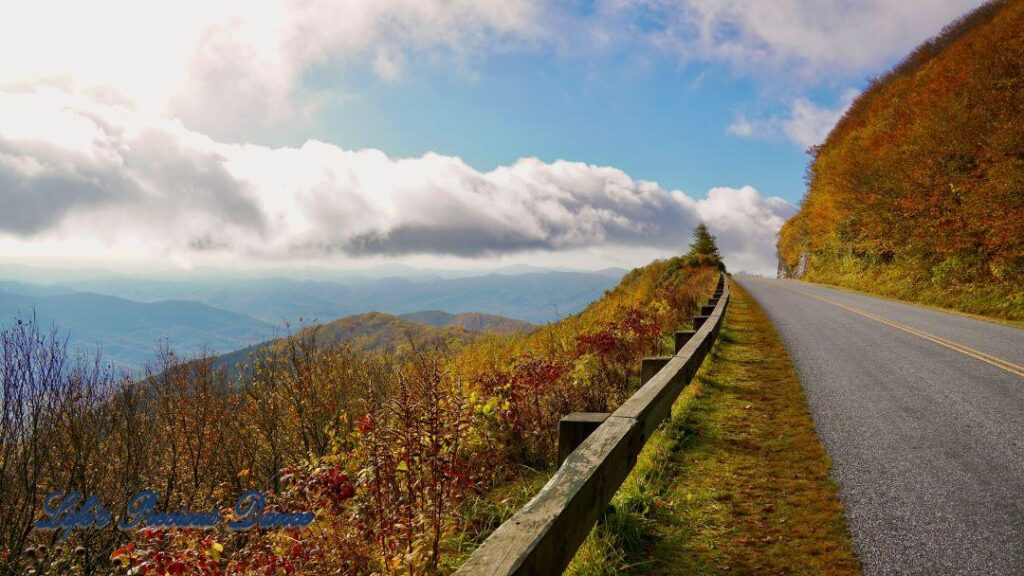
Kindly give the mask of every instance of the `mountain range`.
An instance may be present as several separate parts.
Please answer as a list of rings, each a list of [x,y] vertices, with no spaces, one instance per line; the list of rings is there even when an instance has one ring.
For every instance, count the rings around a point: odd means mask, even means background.
[[[90,293],[79,293],[38,296],[30,296],[0,292],[0,324],[5,324],[19,317],[25,320],[34,317],[42,327],[56,326],[62,335],[67,335],[72,352],[90,355],[101,349],[104,359],[121,368],[134,368],[154,358],[160,346],[166,344],[179,351],[192,354],[202,349],[217,354],[274,337],[275,329],[269,324],[245,315],[191,301],[171,300],[149,303],[142,303],[112,296]]]
[[[593,272],[553,271],[506,274],[491,273],[479,276],[449,278],[432,275],[402,276],[360,280],[354,283],[308,279],[300,280],[279,277],[181,281],[139,278],[108,277],[38,285],[23,282],[0,284],[0,290],[28,295],[83,292],[111,295],[140,302],[154,302],[164,300],[189,300],[248,315],[274,325],[322,322],[373,310],[401,314],[430,310],[442,310],[453,313],[474,311],[514,318],[533,323],[545,323],[578,311],[617,283],[625,272],[619,268]],[[35,286],[46,292],[32,292]]]
[[[120,367],[137,368],[152,359],[163,342],[186,354],[203,350],[216,355],[242,350],[306,326],[322,324],[337,335],[349,329],[353,335],[342,338],[347,341],[368,337],[367,347],[391,346],[410,333],[433,338],[439,330],[424,334],[425,327],[449,331],[449,336],[482,332],[518,332],[578,311],[616,284],[625,271],[612,269],[595,272],[529,271],[522,273],[490,273],[478,276],[446,277],[429,274],[361,280],[351,284],[327,280],[275,278],[218,278],[177,280],[104,276],[40,284],[18,280],[0,280],[0,325],[34,314],[43,325],[54,324],[67,335],[75,351],[90,352],[101,346],[105,359]],[[380,315],[357,318],[373,310]]]

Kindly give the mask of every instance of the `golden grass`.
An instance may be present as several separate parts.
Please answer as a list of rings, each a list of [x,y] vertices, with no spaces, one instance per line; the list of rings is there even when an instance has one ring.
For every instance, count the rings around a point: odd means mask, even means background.
[[[905,293],[898,295],[887,294],[877,289],[877,284],[868,287],[875,287],[875,291],[845,285],[833,279],[814,279],[810,280],[798,279],[792,279],[791,281],[804,284],[824,286],[849,293],[867,296],[916,307],[945,313],[987,322],[1020,328],[1024,328],[1024,319],[1014,319],[983,315],[969,312],[947,306],[908,299],[914,294]]]

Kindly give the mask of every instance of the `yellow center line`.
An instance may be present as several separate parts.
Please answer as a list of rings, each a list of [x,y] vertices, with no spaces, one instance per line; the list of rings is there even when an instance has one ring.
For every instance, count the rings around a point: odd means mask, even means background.
[[[1009,361],[969,347],[963,344],[943,338],[913,327],[884,318],[857,308],[840,303],[784,284],[779,284],[785,289],[802,294],[866,318],[871,319],[961,353],[994,366],[1010,373],[1024,378],[1024,367]]]

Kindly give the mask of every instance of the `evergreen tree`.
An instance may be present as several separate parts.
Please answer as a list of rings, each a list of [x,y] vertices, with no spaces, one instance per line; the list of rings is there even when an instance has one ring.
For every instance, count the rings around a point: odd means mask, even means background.
[[[693,241],[690,246],[690,250],[687,256],[689,263],[693,265],[706,265],[711,266],[724,272],[725,266],[721,259],[715,236],[711,233],[705,224],[702,222],[693,230]]]

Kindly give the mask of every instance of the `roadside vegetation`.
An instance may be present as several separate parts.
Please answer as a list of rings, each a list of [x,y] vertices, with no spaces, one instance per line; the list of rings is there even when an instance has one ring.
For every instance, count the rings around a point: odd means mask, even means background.
[[[60,332],[45,330],[30,318],[19,319],[0,330],[0,574],[372,574],[446,574],[544,481],[554,468],[558,420],[569,411],[611,411],[638,386],[640,359],[666,347],[680,324],[689,319],[716,282],[715,256],[698,247],[684,256],[656,262],[628,273],[617,287],[582,312],[524,334],[479,335],[468,342],[458,338],[418,342],[390,350],[362,351],[308,329],[253,351],[245,370],[226,371],[211,357],[190,358],[166,350],[141,379],[132,379],[105,366],[101,358],[72,357]],[[71,490],[98,497],[113,514],[122,513],[130,496],[145,489],[158,493],[158,511],[219,511],[230,520],[237,496],[249,489],[269,491],[272,510],[314,512],[317,519],[309,529],[251,531],[151,529],[124,533],[113,528],[76,530],[62,543],[57,532],[31,531],[32,522],[42,518],[42,498],[51,491]]]
[[[811,149],[812,163],[807,174],[808,190],[798,214],[786,222],[780,234],[778,249],[782,272],[805,279],[1007,320],[1024,321],[1024,122],[1024,1],[998,0],[987,3],[945,29],[943,33],[919,47],[891,72],[876,80],[858,97],[822,145]]]
[[[809,574],[851,575],[860,573],[835,487],[829,476],[829,461],[817,438],[797,376],[771,323],[748,294],[733,282],[731,303],[719,341],[697,376],[673,406],[672,419],[648,441],[633,472],[613,499],[609,512],[588,539],[570,567],[569,575],[582,576],[701,574]]]

